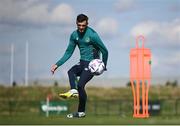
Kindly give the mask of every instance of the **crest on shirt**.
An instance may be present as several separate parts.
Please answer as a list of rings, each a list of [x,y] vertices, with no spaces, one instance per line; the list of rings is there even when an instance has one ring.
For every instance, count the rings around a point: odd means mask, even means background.
[[[85,42],[88,42],[86,43],[90,42],[90,38],[88,37],[86,37],[85,40]]]

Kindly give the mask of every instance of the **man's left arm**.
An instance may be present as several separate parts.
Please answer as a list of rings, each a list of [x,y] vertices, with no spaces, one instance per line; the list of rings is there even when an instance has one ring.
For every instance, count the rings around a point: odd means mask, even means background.
[[[106,68],[108,57],[108,50],[107,49],[100,38],[96,32],[95,35],[94,33],[92,40],[93,38],[93,42],[95,45],[96,46],[99,48],[102,53],[102,59],[105,65]]]

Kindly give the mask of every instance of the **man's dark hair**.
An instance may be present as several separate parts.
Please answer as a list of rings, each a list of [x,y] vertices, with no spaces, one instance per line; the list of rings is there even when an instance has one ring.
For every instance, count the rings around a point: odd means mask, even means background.
[[[83,14],[79,14],[77,17],[76,21],[79,22],[87,21],[88,23],[88,17],[87,16]]]

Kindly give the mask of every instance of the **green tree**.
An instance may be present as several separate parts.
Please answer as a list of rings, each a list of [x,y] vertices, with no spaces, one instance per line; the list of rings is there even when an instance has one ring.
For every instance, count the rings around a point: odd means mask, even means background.
[[[126,84],[127,87],[131,87],[131,82],[129,80]]]
[[[176,79],[173,83],[172,81],[172,87],[177,87],[178,85],[178,81]]]
[[[171,84],[170,80],[169,82],[168,80],[165,85],[168,86],[172,85]]]
[[[58,86],[58,82],[56,80],[54,83],[55,88],[56,87]]]

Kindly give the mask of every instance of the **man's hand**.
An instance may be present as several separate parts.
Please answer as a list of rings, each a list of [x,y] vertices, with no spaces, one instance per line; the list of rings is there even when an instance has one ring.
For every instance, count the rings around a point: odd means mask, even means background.
[[[53,75],[56,70],[58,66],[55,64],[51,67],[51,71]]]

